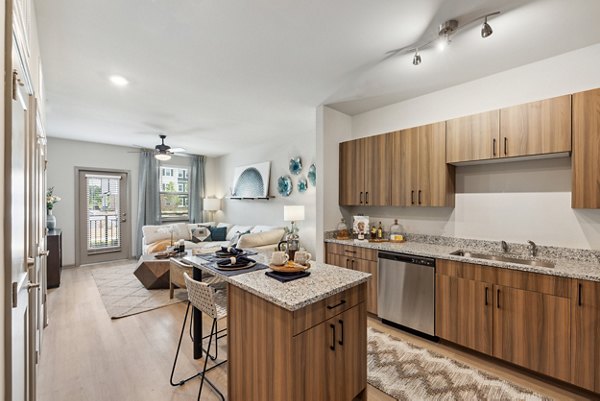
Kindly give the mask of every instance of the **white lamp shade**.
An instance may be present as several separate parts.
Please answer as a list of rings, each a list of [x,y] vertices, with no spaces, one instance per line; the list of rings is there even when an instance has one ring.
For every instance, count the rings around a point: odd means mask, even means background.
[[[284,221],[303,221],[305,218],[305,209],[303,205],[295,205],[293,206],[284,206]]]
[[[221,200],[216,198],[204,198],[203,201],[203,210],[210,211],[217,211],[221,209]]]

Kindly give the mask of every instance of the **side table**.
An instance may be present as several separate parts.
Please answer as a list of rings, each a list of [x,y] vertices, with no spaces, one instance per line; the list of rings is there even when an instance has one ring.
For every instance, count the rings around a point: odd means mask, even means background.
[[[52,288],[59,287],[60,283],[62,267],[62,229],[55,229],[49,231],[47,235],[47,249],[49,253],[47,257],[47,288]]]

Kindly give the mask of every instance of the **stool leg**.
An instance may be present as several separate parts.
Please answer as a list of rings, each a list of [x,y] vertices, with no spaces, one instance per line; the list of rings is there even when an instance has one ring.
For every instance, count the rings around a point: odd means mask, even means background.
[[[205,379],[205,375],[207,371],[207,364],[209,358],[205,358],[203,370],[201,375],[202,377],[197,400],[200,401],[200,399]],[[209,356],[209,352],[212,341],[213,334],[217,338],[217,319],[213,319],[213,323],[211,329],[211,333],[209,339],[209,343],[207,349],[207,356]],[[207,382],[220,397],[224,401],[225,399],[224,395],[209,381],[211,380],[206,379]],[[222,363],[224,362],[220,362],[217,366]]]
[[[183,336],[185,331],[185,327],[187,320],[191,303],[189,301],[188,303],[180,335],[176,353],[174,361],[170,378],[170,383],[173,387],[174,386],[182,385],[185,381],[186,380],[176,383],[173,382],[173,378],[180,349]]]

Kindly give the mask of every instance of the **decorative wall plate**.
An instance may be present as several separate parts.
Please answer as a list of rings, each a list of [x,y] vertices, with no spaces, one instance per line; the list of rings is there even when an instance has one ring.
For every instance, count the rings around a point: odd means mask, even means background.
[[[289,176],[282,176],[278,178],[278,193],[282,196],[286,197],[290,195],[292,191],[293,187],[291,179]]]
[[[302,193],[306,192],[308,188],[308,183],[306,178],[305,177],[301,177],[298,181],[297,187],[299,192]]]
[[[316,166],[313,162],[309,168],[308,173],[308,178],[312,186],[316,186]]]
[[[295,175],[299,175],[302,170],[302,165],[301,158],[299,157],[295,157],[290,160],[289,165],[289,169],[290,173]]]

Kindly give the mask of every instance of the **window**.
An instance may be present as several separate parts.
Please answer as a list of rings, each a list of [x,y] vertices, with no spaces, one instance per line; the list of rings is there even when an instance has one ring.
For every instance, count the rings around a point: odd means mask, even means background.
[[[189,192],[188,171],[188,167],[182,167],[160,166],[160,198],[161,220],[187,220],[189,215]]]

